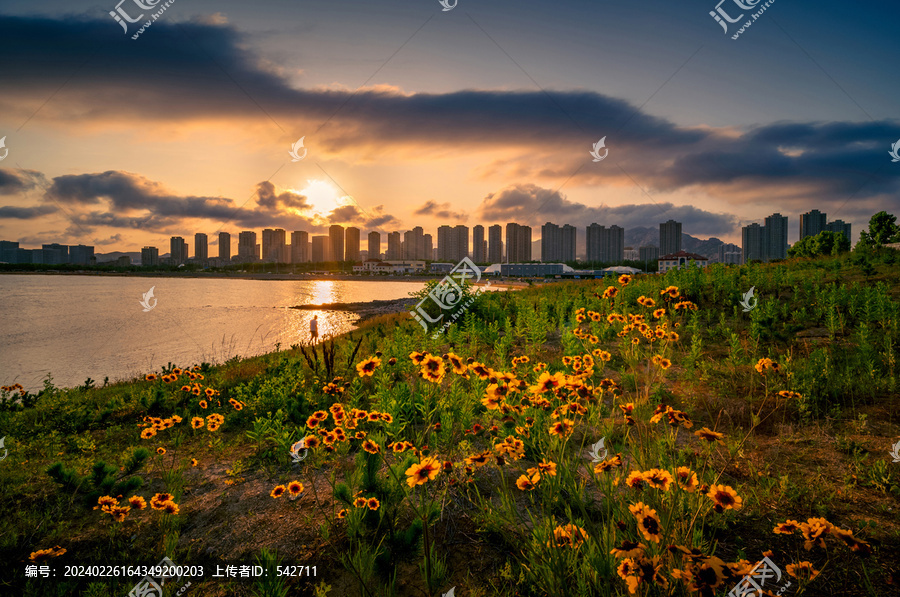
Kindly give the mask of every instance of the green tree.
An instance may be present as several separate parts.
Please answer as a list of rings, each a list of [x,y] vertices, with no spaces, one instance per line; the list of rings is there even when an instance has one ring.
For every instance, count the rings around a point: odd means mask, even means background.
[[[900,242],[900,228],[896,223],[897,217],[882,210],[870,218],[868,231],[862,231],[858,245],[869,246],[881,246],[888,243]]]
[[[829,255],[836,255],[850,250],[850,241],[841,233],[837,233],[830,231],[824,231],[814,236],[807,236],[796,243],[789,249],[788,253],[789,257],[815,257]]]

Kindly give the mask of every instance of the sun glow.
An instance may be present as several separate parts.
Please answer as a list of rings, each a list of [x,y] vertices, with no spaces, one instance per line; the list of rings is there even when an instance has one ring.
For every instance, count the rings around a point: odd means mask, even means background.
[[[344,205],[339,193],[329,182],[312,179],[314,180],[307,180],[307,186],[298,192],[306,197],[310,206],[308,215],[313,215],[324,216],[336,208]]]

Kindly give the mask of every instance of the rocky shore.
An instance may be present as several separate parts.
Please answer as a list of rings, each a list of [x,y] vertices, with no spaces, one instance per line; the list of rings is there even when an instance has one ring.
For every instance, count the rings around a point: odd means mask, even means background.
[[[293,309],[310,310],[343,311],[353,313],[359,315],[359,322],[372,317],[388,314],[397,313],[410,310],[412,306],[416,304],[417,299],[413,298],[401,298],[403,299],[383,300],[377,300],[362,302],[336,303],[328,303],[317,305],[300,305],[289,307]]]

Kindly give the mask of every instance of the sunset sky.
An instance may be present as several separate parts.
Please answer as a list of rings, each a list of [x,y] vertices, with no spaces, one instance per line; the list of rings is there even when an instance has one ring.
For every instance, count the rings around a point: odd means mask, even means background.
[[[790,218],[789,242],[799,238],[799,214],[814,208],[853,224],[854,242],[872,214],[883,209],[900,215],[900,166],[887,154],[900,136],[900,6],[896,1],[803,3],[777,0],[735,41],[709,14],[718,0],[520,2],[459,0],[454,10],[442,11],[438,1],[177,0],[135,40],[131,38],[164,2],[147,11],[128,0],[119,5],[128,15],[146,17],[124,30],[110,15],[117,1],[4,0],[0,15],[0,131],[9,154],[0,162],[0,240],[18,240],[26,249],[50,242],[94,244],[97,252],[136,251],[148,243],[168,252],[168,237],[280,228],[322,233],[332,222],[385,232],[422,226],[433,235],[440,224],[570,223],[583,232],[585,225],[655,226],[670,218],[682,221],[685,234],[740,243],[740,227],[777,211]],[[594,163],[588,151],[604,136],[609,157]],[[301,136],[308,155],[293,163],[288,152]],[[720,6],[733,17],[745,12],[727,0]]]

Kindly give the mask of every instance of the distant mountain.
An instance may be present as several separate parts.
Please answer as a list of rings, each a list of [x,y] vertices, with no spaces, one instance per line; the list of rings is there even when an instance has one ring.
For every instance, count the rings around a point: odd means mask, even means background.
[[[139,265],[141,264],[141,252],[126,252],[114,251],[116,252],[104,253],[95,253],[97,263],[110,262],[115,261],[122,256],[128,256],[131,260],[132,264]]]

